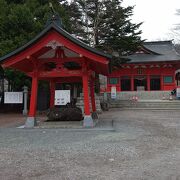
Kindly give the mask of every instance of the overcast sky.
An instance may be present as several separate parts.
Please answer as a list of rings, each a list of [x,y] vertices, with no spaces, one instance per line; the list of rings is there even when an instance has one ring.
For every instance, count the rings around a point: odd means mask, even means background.
[[[177,39],[173,34],[172,29],[176,27],[175,26],[176,24],[180,24],[180,14],[178,17],[176,14],[176,10],[180,8],[180,0],[123,0],[123,6],[127,6],[130,5],[135,6],[134,10],[134,14],[132,18],[133,22],[139,23],[140,22],[144,22],[142,26],[141,25],[141,29],[143,32],[142,37],[143,39],[147,39],[148,41],[155,40],[162,40],[179,39],[180,42],[180,37],[178,37]],[[179,31],[179,36],[180,36],[180,32]]]
[[[144,22],[142,26],[141,25],[142,32],[143,30],[142,38],[149,40],[167,40],[175,38],[172,34],[172,30],[175,26],[175,24],[179,23],[180,25],[180,16],[175,15],[176,11],[176,9],[180,9],[180,0],[124,0],[123,5],[126,6],[131,5],[135,5],[134,12],[134,16],[132,17],[133,21],[134,22],[138,23],[139,22]]]

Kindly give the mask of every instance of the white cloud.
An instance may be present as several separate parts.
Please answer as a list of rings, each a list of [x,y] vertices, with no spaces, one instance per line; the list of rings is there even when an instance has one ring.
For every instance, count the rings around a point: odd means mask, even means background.
[[[169,39],[171,38],[170,35],[172,33],[171,29],[175,27],[175,24],[180,23],[180,16],[175,15],[176,11],[176,9],[180,9],[180,0],[170,0],[172,1],[166,0],[124,0],[123,5],[126,6],[131,5],[135,5],[134,12],[133,21],[137,23],[140,22],[144,22],[141,28],[143,32],[142,37],[143,38],[150,40]]]

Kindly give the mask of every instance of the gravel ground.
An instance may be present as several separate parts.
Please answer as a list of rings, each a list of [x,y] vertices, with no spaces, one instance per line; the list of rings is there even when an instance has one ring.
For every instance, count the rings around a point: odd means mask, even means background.
[[[113,121],[113,131],[94,130],[58,129],[28,129],[6,128],[0,128],[0,179],[3,180],[75,180],[121,180],[147,180],[151,179],[158,180],[180,180],[180,119],[180,112],[172,111],[162,111],[122,110],[114,109],[113,111],[105,112],[100,118],[105,122]]]

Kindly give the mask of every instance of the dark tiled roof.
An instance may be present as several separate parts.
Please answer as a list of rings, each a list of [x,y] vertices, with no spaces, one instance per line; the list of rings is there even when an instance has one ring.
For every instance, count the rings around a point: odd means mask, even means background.
[[[105,57],[109,59],[113,58],[112,57],[111,55],[107,54],[96,49],[89,46],[83,42],[74,37],[66,31],[64,30],[62,26],[59,25],[59,21],[55,20],[56,21],[49,21],[49,22],[46,26],[44,30],[40,33],[33,39],[23,46],[8,54],[0,58],[0,62],[5,60],[10,57],[17,54],[26,49],[38,41],[38,40],[52,29],[56,30],[57,32],[61,34],[68,39],[74,43],[87,50],[98,55]]]
[[[143,47],[151,52],[153,52],[148,54],[143,53],[138,54],[134,54],[127,57],[127,58],[131,60],[127,63],[139,63],[144,62],[142,63],[151,62],[155,62],[172,61],[176,61],[180,60],[180,55],[177,53],[173,44],[172,41],[156,41],[152,42],[145,42],[143,43]]]

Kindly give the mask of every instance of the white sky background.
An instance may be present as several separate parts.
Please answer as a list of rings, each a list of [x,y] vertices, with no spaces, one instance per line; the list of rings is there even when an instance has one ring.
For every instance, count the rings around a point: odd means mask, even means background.
[[[135,6],[133,11],[134,15],[130,18],[132,18],[132,22],[138,23],[141,22],[145,22],[141,25],[142,35],[142,39],[147,39],[147,41],[160,40],[169,40],[174,39],[176,43],[177,41],[180,42],[180,31],[179,33],[179,37],[173,33],[172,29],[175,28],[175,24],[180,24],[180,14],[178,17],[176,14],[176,10],[180,8],[180,0],[123,0],[123,1],[122,5],[125,7],[130,5],[131,6]]]
[[[173,34],[172,30],[175,26],[175,24],[180,24],[180,14],[178,17],[176,14],[176,9],[180,9],[180,0],[124,0],[123,4],[121,5],[125,6],[132,5],[130,6],[135,5],[134,10],[134,14],[132,17],[132,22],[137,22],[135,23],[144,22],[141,27],[142,32],[143,30],[142,37],[143,39],[147,39],[147,41],[156,40],[165,40],[176,39],[174,40],[180,39],[180,37],[176,37]],[[180,32],[179,35],[180,36]]]

